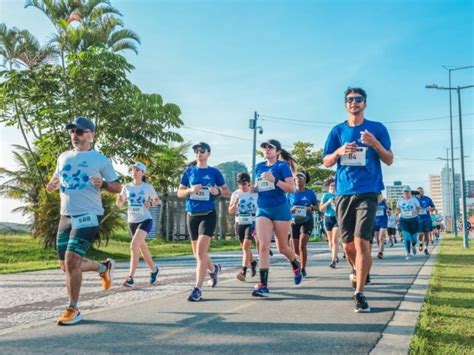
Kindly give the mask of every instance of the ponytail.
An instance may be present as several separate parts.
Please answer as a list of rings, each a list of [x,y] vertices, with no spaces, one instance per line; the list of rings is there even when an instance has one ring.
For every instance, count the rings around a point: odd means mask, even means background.
[[[279,155],[279,159],[284,161],[288,163],[293,174],[296,174],[297,170],[297,164],[298,164],[295,158],[287,151],[283,149],[280,149]]]
[[[192,161],[186,165],[186,168],[190,168],[190,167],[198,165],[197,164],[197,160],[194,160]]]

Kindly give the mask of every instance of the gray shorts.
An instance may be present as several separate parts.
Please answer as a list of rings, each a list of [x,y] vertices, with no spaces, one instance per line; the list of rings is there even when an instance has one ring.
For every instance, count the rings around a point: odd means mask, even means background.
[[[353,243],[354,237],[361,238],[368,241],[372,241],[375,221],[375,217],[378,204],[378,192],[373,192],[369,193],[350,195],[341,195],[336,197],[336,215],[339,228],[341,235],[341,239],[343,243]]]

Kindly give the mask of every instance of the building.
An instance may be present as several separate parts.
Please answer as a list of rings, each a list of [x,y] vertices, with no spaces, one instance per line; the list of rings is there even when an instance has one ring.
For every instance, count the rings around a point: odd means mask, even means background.
[[[468,180],[464,183],[466,184],[466,197],[469,198],[474,198],[474,180]]]
[[[429,195],[433,201],[433,202],[437,209],[439,214],[443,215],[445,214],[445,210],[443,210],[442,196],[441,181],[441,175],[436,175],[432,174],[430,175],[429,176]]]
[[[387,185],[385,186],[387,195],[387,200],[396,201],[403,197],[403,186],[401,181],[394,181],[393,185]]]
[[[450,168],[444,167],[441,172],[441,197],[442,203],[441,208],[445,217],[452,217],[452,181],[452,171]],[[455,174],[455,201],[459,201],[461,197],[461,183],[460,174]],[[459,215],[460,207],[459,203],[456,203],[456,214]]]

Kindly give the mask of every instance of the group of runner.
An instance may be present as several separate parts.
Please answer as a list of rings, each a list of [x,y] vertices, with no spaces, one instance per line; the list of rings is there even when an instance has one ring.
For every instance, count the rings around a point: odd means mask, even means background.
[[[363,291],[372,265],[371,248],[374,230],[378,232],[379,255],[383,257],[384,233],[380,232],[390,227],[389,234],[394,239],[394,223],[387,205],[379,198],[384,187],[380,162],[391,165],[393,161],[390,138],[383,123],[367,120],[364,115],[368,97],[362,88],[348,88],[344,95],[347,120],[335,126],[328,135],[323,152],[323,164],[327,167],[337,166],[335,180],[328,181],[328,190],[319,203],[314,192],[306,188],[309,178],[308,174],[298,170],[296,160],[273,138],[260,144],[264,160],[254,167],[255,182],[245,173],[239,174],[237,181],[240,188],[232,193],[228,212],[237,214],[235,228],[243,249],[242,267],[237,276],[239,280],[245,281],[249,269],[254,277],[257,273],[257,259],[253,257],[251,250],[252,240],[257,241],[259,280],[251,293],[254,297],[266,297],[270,296],[269,279],[271,243],[274,236],[278,252],[287,258],[295,286],[300,284],[307,271],[307,243],[313,227],[312,213],[317,210],[324,212],[324,223],[331,249],[331,268],[338,262],[338,249],[341,242],[345,257],[351,268],[350,278],[354,287],[354,311],[359,312],[371,312]],[[74,324],[83,319],[77,306],[82,279],[82,272],[93,271],[100,273],[104,289],[110,288],[113,279],[114,263],[110,258],[97,264],[83,257],[99,232],[99,223],[104,213],[101,202],[100,189],[119,194],[116,202],[119,207],[128,202],[128,218],[131,241],[131,260],[129,274],[123,285],[133,287],[140,251],[150,270],[150,283],[155,284],[159,270],[153,261],[145,241],[153,223],[148,208],[160,203],[156,190],[144,181],[147,166],[137,161],[131,168],[133,181],[122,187],[109,159],[92,149],[96,126],[86,117],[78,117],[65,128],[69,131],[73,149],[60,155],[53,177],[47,186],[48,191],[60,189],[61,215],[57,238],[58,258],[65,273],[69,302],[65,311],[58,320],[59,325]],[[196,158],[184,170],[178,189],[178,197],[186,200],[187,226],[196,263],[196,280],[187,300],[196,302],[202,300],[202,287],[207,275],[212,288],[218,284],[221,265],[212,263],[208,253],[217,220],[215,200],[218,196],[227,197],[230,193],[221,171],[207,164],[212,148],[202,141],[192,147]],[[422,195],[420,201],[411,198],[408,188],[398,205],[405,244],[412,242],[415,231],[412,220],[419,215],[429,217],[429,208],[435,208],[430,199]],[[429,234],[427,225],[423,230],[426,238]],[[428,245],[424,238],[425,252]]]

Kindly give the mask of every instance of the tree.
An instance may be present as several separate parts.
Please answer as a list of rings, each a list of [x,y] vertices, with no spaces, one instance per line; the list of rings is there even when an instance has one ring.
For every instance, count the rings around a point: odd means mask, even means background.
[[[307,142],[296,141],[290,153],[291,153],[298,162],[300,169],[309,173],[310,177],[310,182],[307,187],[317,191],[321,191],[322,183],[328,178],[334,176],[334,172],[333,170],[321,167],[323,163],[322,149],[317,150],[313,150],[314,144]]]
[[[219,169],[224,176],[226,184],[228,185],[231,192],[236,190],[238,187],[236,180],[237,174],[243,172],[248,173],[248,170],[244,163],[236,161],[226,162],[220,164],[215,167]]]

